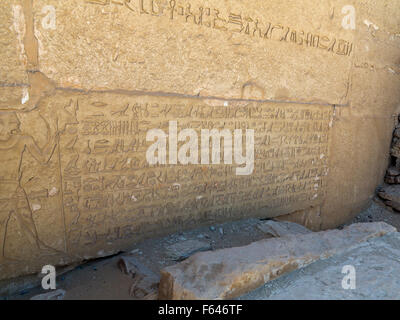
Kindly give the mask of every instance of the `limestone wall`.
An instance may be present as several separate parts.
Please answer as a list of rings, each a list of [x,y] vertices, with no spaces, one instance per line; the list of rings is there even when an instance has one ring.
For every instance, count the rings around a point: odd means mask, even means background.
[[[351,218],[368,204],[387,167],[392,133],[400,104],[400,0],[324,0],[240,0],[1,0],[0,8],[0,280],[38,271],[45,264],[61,265],[116,252],[143,238],[191,227],[247,217],[278,217],[299,222],[315,230],[334,227]],[[254,166],[245,175],[236,169],[244,166],[226,151],[214,156],[220,160],[207,164],[200,158],[204,149],[200,137],[204,129],[223,131],[233,138],[241,132],[243,153],[254,154]],[[154,142],[148,140],[148,133],[155,128],[166,133],[166,162],[152,164],[146,155]],[[254,153],[246,144],[246,132],[254,131]],[[199,139],[188,144],[185,132],[196,133]],[[175,155],[171,136],[183,140],[177,142]],[[180,154],[191,163],[176,161]]]

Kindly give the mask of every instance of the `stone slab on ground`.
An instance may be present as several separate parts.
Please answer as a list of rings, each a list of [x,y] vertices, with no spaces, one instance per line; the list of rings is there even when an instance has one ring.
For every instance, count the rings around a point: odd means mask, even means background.
[[[280,276],[285,273],[304,267],[318,260],[342,253],[372,238],[395,232],[395,228],[385,223],[367,223],[365,224],[355,224],[347,227],[342,230],[333,230],[322,232],[305,234],[294,237],[277,238],[262,240],[246,246],[207,252],[198,253],[181,263],[161,270],[161,279],[159,289],[159,299],[185,300],[190,299],[229,299],[236,298],[259,287],[265,283]]]
[[[196,240],[185,240],[174,244],[167,246],[166,250],[169,257],[174,260],[181,261],[186,259],[194,254],[198,252],[211,250],[211,245],[209,242]]]
[[[280,221],[268,220],[269,221],[264,221],[259,224],[258,228],[263,232],[268,235],[275,237],[283,237],[291,235],[304,234],[311,233],[312,231],[299,224],[291,222],[284,221]]]
[[[263,286],[241,297],[240,300],[295,300],[299,299],[310,300],[367,300],[400,299],[400,233],[392,233],[382,237],[371,239],[348,251],[325,260],[320,260],[304,268],[288,274],[269,282]],[[343,266],[354,266],[356,273],[354,290],[345,290],[342,286],[343,278],[347,275],[342,273]]]
[[[262,221],[255,219],[247,219],[238,221],[216,225],[211,229],[207,227],[202,227],[188,231],[180,232],[165,237],[148,239],[131,247],[129,255],[132,256],[152,271],[157,274],[163,269],[176,263],[167,256],[165,248],[169,245],[180,242],[182,238],[191,239],[198,239],[210,241],[214,250],[245,246],[264,239],[268,236],[260,231],[258,226]],[[106,299],[131,300],[137,299],[129,294],[135,279],[121,272],[117,265],[118,260],[128,253],[124,253],[117,256],[88,262],[68,272],[61,275],[61,269],[57,269],[57,287],[63,288],[66,292],[64,300],[77,300],[81,299],[96,300]],[[387,206],[382,205],[378,202],[372,202],[371,206],[351,222],[345,225],[363,222],[384,221],[400,229],[400,215],[390,212]],[[26,281],[9,293],[0,294],[0,300],[27,300],[36,295],[44,293],[40,283],[41,278],[35,275],[38,283],[36,288],[25,285]],[[224,234],[223,236],[217,231],[223,227]],[[8,289],[3,286],[0,281],[0,289]]]

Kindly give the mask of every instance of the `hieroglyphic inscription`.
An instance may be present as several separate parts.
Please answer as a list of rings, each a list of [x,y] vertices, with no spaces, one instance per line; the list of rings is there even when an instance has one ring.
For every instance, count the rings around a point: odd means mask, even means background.
[[[153,0],[85,0],[85,3],[106,6],[122,6],[129,10],[134,14],[141,15],[147,15],[157,17],[167,17],[171,20],[179,19],[182,21],[201,27],[211,28],[223,32],[237,33],[242,35],[265,40],[272,40],[289,43],[300,46],[325,50],[339,55],[350,56],[353,51],[353,43],[349,41],[325,34],[306,31],[288,26],[275,22],[267,21],[267,19],[249,15],[244,12],[226,12],[220,8],[197,5],[192,5],[189,1],[171,0],[164,2]]]
[[[190,0],[138,0],[122,1],[66,0],[61,2],[54,0],[39,0],[34,3],[35,34],[38,39],[42,72],[60,88],[72,87],[85,90],[123,90],[139,92],[147,92],[233,99],[265,100],[343,105],[348,104],[349,75],[354,47],[354,34],[345,31],[335,19],[329,19],[328,10],[320,7],[317,0],[304,0],[304,6],[310,9],[300,14],[300,4],[289,5],[289,1],[274,0],[267,3],[261,0],[226,1]],[[44,28],[41,22],[46,17],[42,10],[51,4],[56,10],[56,29]]]
[[[196,100],[154,97],[117,97],[107,94],[92,96],[78,96],[72,99],[79,106],[78,123],[70,126],[61,139],[61,159],[62,189],[69,245],[94,245],[100,238],[106,241],[135,237],[164,228],[175,228],[202,222],[231,219],[241,215],[253,215],[259,212],[266,216],[274,216],[319,204],[324,196],[325,178],[328,172],[328,160],[329,123],[332,111],[329,107],[293,105],[251,104],[236,106],[212,105]],[[168,121],[177,121],[179,130],[190,128],[198,132],[202,129],[255,129],[255,171],[249,176],[235,176],[235,165],[149,165],[145,156],[146,151],[151,143],[146,141],[146,131],[157,127],[168,133]]]

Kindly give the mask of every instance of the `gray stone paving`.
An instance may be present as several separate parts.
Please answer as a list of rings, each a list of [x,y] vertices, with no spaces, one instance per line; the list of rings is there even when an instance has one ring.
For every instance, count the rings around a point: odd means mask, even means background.
[[[285,300],[334,300],[375,299],[379,300],[388,299],[400,299],[400,233],[392,233],[383,237],[372,239],[348,251],[325,260],[320,260],[304,268],[285,275],[242,297],[239,299],[249,299],[272,300],[280,299]],[[342,268],[347,265],[355,266],[356,273],[356,290],[346,290],[342,288],[342,280],[346,275],[342,273]]]

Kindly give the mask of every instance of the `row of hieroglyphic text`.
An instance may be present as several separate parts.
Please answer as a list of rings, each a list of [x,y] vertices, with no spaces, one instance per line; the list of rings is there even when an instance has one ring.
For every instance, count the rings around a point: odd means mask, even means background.
[[[294,28],[277,23],[267,21],[261,18],[247,15],[241,12],[225,12],[220,8],[201,6],[194,6],[188,1],[171,0],[167,1],[168,5],[162,5],[160,1],[152,0],[84,0],[86,3],[105,6],[118,6],[127,8],[132,14],[145,15],[157,17],[167,17],[173,21],[177,19],[202,27],[210,28],[224,32],[236,33],[255,38],[267,40],[272,40],[289,43],[296,45],[325,50],[343,56],[350,56],[353,51],[353,43],[349,41],[332,36],[310,32]]]

